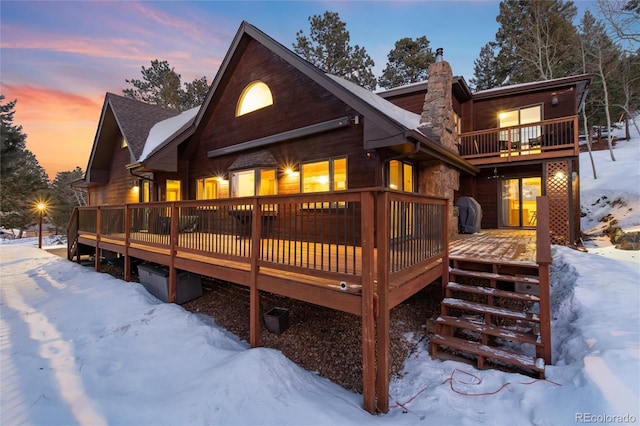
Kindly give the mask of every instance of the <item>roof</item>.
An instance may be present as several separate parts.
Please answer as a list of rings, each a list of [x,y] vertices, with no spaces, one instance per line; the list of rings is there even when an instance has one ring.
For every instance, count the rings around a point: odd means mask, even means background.
[[[170,140],[193,124],[196,115],[200,108],[200,106],[198,106],[183,112],[177,115],[157,123],[150,129],[142,152],[137,161],[143,161],[156,150],[161,148],[163,143],[165,143]]]
[[[339,77],[327,74],[244,20],[240,26],[214,79],[204,102],[191,124],[162,143],[162,149],[155,149],[144,161],[153,161],[155,157],[177,154],[177,146],[197,131],[199,125],[204,122],[208,112],[215,104],[220,93],[230,75],[240,54],[251,38],[261,44],[319,85],[355,110],[369,121],[373,123],[382,131],[394,136],[388,139],[389,146],[409,143],[408,138],[415,140],[415,135],[420,135],[419,142],[422,146],[423,154],[438,153],[443,149],[431,137],[418,129],[419,115],[404,110],[370,91]],[[474,173],[477,169],[465,160],[452,153],[443,157],[439,155],[435,156],[456,167]],[[400,138],[394,137],[400,134]]]
[[[105,183],[109,173],[114,141],[120,136],[125,138],[132,162],[137,161],[143,151],[150,129],[158,122],[177,115],[177,111],[171,111],[133,99],[110,93],[106,93],[97,130],[85,175],[84,181],[88,183]]]
[[[178,111],[167,110],[155,105],[148,104],[134,99],[128,98],[111,93],[107,93],[106,97],[114,112],[115,117],[124,137],[125,137],[134,157],[137,158],[142,154],[150,130],[156,123],[174,116],[178,115]]]
[[[583,74],[547,80],[526,83],[516,84],[489,89],[484,90],[473,93],[474,100],[483,99],[508,95],[513,95],[534,90],[552,89],[557,87],[561,87],[569,85],[575,85],[578,87],[578,91],[587,89],[593,77],[593,74]]]

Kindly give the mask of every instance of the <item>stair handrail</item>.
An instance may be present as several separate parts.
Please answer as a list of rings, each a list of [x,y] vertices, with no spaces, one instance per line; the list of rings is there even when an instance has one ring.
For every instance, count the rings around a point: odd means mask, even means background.
[[[550,281],[550,266],[552,262],[551,247],[550,218],[549,220],[549,201],[547,196],[538,196],[537,201],[536,254],[538,266],[539,280],[540,335],[543,345],[543,357],[546,365],[552,364],[551,340]]]

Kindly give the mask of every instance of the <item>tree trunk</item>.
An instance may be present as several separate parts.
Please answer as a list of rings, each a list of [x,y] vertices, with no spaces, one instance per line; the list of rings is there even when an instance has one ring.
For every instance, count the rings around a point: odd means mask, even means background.
[[[613,151],[612,146],[612,142],[611,121],[609,105],[609,98],[606,77],[603,67],[602,60],[602,56],[603,54],[601,50],[599,50],[598,59],[598,65],[600,74],[602,81],[605,106],[605,110],[607,122],[607,141],[608,147],[612,161],[616,161]]]
[[[587,119],[585,109],[583,108],[582,110],[584,130],[585,130],[586,142],[590,160],[592,167],[594,180],[597,179],[597,175],[594,160],[592,155],[591,144],[591,135],[588,129]]]

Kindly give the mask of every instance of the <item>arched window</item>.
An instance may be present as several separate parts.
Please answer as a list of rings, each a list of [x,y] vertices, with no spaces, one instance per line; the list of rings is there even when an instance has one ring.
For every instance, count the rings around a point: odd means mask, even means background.
[[[264,83],[259,80],[248,85],[243,91],[239,99],[236,111],[236,116],[240,116],[268,106],[273,105],[273,98],[269,87]]]

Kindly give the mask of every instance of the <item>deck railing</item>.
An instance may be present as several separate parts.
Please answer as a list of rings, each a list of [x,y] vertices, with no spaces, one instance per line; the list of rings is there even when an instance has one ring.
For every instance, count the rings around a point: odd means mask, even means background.
[[[363,191],[358,190],[329,193],[237,198],[233,199],[143,203],[112,206],[90,206],[77,208],[77,233],[91,236],[97,240],[121,241],[128,246],[158,248],[212,257],[246,262],[253,252],[252,230],[257,227],[260,236],[258,259],[264,265],[302,273],[311,273],[335,277],[339,275],[360,275],[363,241],[361,225],[364,221],[386,227],[383,233],[389,240],[378,244],[383,246],[390,275],[424,263],[446,252],[446,200],[414,194],[407,194],[377,188]],[[376,208],[375,198],[386,193],[387,208]],[[381,219],[375,216],[377,210],[389,216]],[[255,221],[254,209],[258,210],[259,221]],[[364,196],[370,196],[373,201],[363,201]]]
[[[577,135],[578,123],[578,116],[573,116],[564,118],[550,120],[509,127],[483,130],[460,134],[459,152],[461,156],[475,164],[484,164],[494,162],[521,161],[532,159],[536,156],[545,156],[561,150],[573,151],[574,155],[578,155],[578,139]]]

